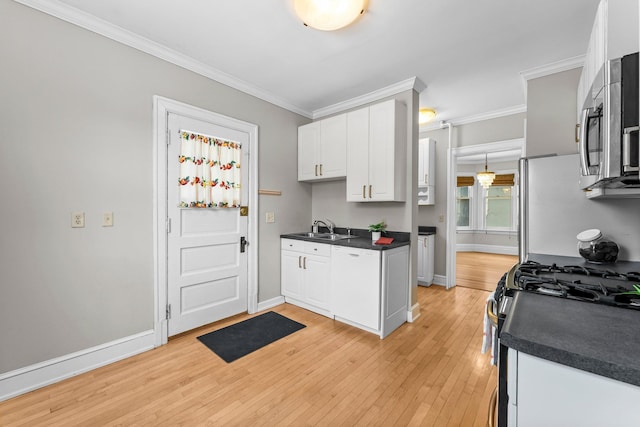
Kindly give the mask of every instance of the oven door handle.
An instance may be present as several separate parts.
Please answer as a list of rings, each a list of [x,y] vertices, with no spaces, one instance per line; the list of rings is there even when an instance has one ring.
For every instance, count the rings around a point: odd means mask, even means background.
[[[494,327],[498,327],[498,322],[496,302],[495,300],[488,300],[486,306],[486,312],[489,319],[491,323]]]
[[[496,427],[496,410],[498,397],[497,390],[498,392],[497,385],[493,391],[490,398],[488,414],[487,423],[487,427]]]

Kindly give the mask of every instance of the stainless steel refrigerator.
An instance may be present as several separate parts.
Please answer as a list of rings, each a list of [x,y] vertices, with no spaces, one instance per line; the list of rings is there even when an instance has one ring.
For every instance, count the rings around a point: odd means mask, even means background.
[[[631,191],[621,194],[616,197],[590,198],[579,187],[579,161],[578,154],[532,158],[524,158],[520,160],[520,174],[519,227],[520,235],[519,250],[520,262],[524,261],[529,254],[542,254],[579,257],[576,235],[583,230],[597,228],[606,236],[618,244],[621,249],[617,260],[640,261],[640,198]]]

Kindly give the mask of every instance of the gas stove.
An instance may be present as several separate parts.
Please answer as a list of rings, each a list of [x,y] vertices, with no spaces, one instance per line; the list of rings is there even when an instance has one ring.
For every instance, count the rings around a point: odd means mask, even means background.
[[[640,310],[640,272],[632,271],[619,272],[603,266],[543,264],[533,261],[527,261],[515,266],[506,276],[503,293],[508,295],[509,291],[521,291],[606,305],[624,308]]]

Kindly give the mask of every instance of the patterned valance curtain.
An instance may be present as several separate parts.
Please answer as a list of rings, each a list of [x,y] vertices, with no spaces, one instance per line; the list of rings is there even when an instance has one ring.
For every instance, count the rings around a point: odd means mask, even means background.
[[[234,142],[226,141],[186,131],[181,131],[181,146],[179,160],[179,207],[200,208],[236,208],[241,206],[241,144]]]

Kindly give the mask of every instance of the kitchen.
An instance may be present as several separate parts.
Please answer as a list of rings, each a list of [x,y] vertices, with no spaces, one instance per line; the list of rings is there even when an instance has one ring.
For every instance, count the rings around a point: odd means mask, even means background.
[[[278,258],[268,255],[280,252],[280,234],[308,229],[312,218],[331,218],[344,226],[363,227],[385,217],[393,228],[409,231],[417,223],[445,227],[438,219],[445,212],[441,206],[419,208],[417,215],[389,203],[372,212],[358,205],[334,204],[339,181],[313,187],[297,183],[295,167],[282,168],[281,164],[296,164],[294,145],[296,128],[310,120],[263,101],[256,101],[234,89],[193,74],[17,4],[2,2],[3,29],[9,34],[19,34],[30,42],[30,54],[20,42],[6,47],[5,57],[19,59],[17,70],[5,70],[5,81],[16,82],[15,87],[2,87],[17,104],[3,114],[3,128],[12,130],[11,138],[41,139],[46,128],[56,135],[56,149],[39,146],[34,154],[42,166],[34,180],[47,186],[43,192],[20,183],[15,189],[17,203],[3,211],[3,224],[13,224],[16,231],[7,235],[5,253],[15,252],[21,256],[11,261],[22,268],[4,277],[2,283],[20,283],[20,293],[4,299],[2,325],[20,323],[21,331],[4,332],[12,346],[2,347],[3,372],[22,368],[152,329],[154,316],[152,276],[152,236],[150,231],[152,170],[150,164],[140,164],[139,159],[150,158],[149,130],[151,125],[150,100],[156,94],[177,98],[259,124],[261,137],[274,148],[260,151],[260,188],[280,190],[282,197],[260,197],[260,219],[268,212],[276,212],[276,224],[259,228],[260,303],[278,297],[280,287]],[[88,196],[92,206],[82,207],[95,217],[105,209],[114,209],[116,228],[97,231],[88,226],[85,235],[70,235],[57,224],[67,224],[68,211],[83,201],[77,201],[77,194]],[[473,127],[511,129],[522,137],[525,114],[521,111],[511,117],[455,126],[456,142],[462,146]],[[95,163],[91,183],[79,179],[86,173],[84,166],[60,167],[76,156],[90,158],[95,154],[105,157],[118,166]],[[545,132],[548,126],[535,126],[535,96],[527,99],[527,138],[533,138],[531,132]],[[65,140],[62,135],[71,128],[101,142],[94,146]],[[432,130],[431,135],[437,142],[438,155],[443,157],[448,138],[447,130]],[[553,85],[572,71],[557,76],[530,80],[530,85]],[[416,94],[408,88],[398,98],[415,109]],[[14,164],[3,169],[8,183],[21,174]],[[436,252],[436,274],[444,277],[444,253]],[[188,81],[193,87],[185,93],[174,86],[173,81]],[[32,306],[4,307],[10,301],[23,301],[28,296]],[[84,263],[81,269],[61,254],[66,251]],[[438,186],[446,182],[446,169],[438,166]],[[479,143],[511,138],[507,136],[488,135]],[[51,216],[38,217],[36,206],[46,206]],[[14,335],[28,331],[34,340],[28,342]],[[34,258],[43,269],[32,269],[25,259]],[[59,103],[64,103],[66,114],[52,114]],[[446,243],[440,232],[435,245],[440,248]],[[32,128],[32,119],[44,122],[42,128]],[[36,324],[49,323],[49,331],[41,331]],[[50,61],[45,72],[39,73],[43,60]],[[55,43],[43,43],[52,34],[56,34]],[[132,64],[125,71],[113,64]],[[106,83],[112,90],[95,92]],[[73,52],[79,49],[84,55],[81,61]],[[443,187],[437,188],[436,195],[447,194]],[[85,118],[86,105],[94,106]],[[95,283],[90,286],[84,283],[88,277]],[[132,178],[122,171],[136,171]],[[20,207],[32,207],[26,214]],[[90,197],[97,190],[101,197]],[[109,125],[96,127],[105,120]],[[297,207],[283,210],[282,205]],[[16,361],[17,347],[22,349]],[[34,284],[46,284],[43,289]]]

